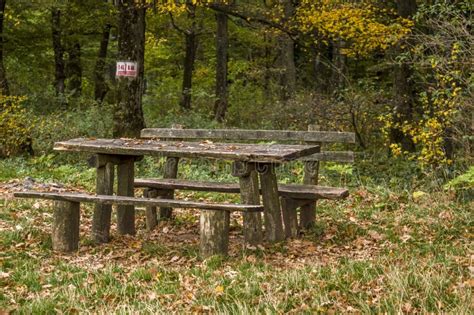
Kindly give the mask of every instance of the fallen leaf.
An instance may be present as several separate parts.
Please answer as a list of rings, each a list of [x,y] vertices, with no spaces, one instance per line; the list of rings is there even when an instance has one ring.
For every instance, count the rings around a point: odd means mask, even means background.
[[[0,271],[0,279],[5,279],[9,277],[10,275],[10,273],[6,272],[4,272]]]

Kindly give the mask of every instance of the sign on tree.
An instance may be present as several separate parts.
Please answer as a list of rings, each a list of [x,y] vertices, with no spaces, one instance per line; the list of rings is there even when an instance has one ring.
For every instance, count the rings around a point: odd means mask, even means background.
[[[127,77],[136,78],[138,74],[138,66],[137,62],[125,61],[119,61],[117,62],[116,71],[116,77]]]

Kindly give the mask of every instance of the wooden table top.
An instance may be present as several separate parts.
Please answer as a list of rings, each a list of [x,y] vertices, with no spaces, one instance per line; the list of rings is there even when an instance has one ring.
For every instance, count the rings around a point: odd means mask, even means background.
[[[79,138],[66,141],[56,142],[53,150],[62,151],[89,152],[89,153],[119,155],[139,156],[146,155],[191,158],[206,158],[266,163],[271,162],[282,162],[292,160],[319,152],[319,145],[298,145],[264,144],[222,143],[215,143],[208,141],[196,142],[166,141],[143,139],[129,139],[125,138],[117,139],[107,139]]]

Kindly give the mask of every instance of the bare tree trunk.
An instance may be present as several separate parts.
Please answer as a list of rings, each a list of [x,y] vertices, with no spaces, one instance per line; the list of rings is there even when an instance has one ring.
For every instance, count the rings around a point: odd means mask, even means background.
[[[347,72],[347,67],[346,63],[347,59],[345,55],[341,53],[346,46],[345,41],[339,39],[332,42],[332,61],[333,67],[332,71],[331,80],[333,88],[343,88],[345,84],[345,76]]]
[[[282,70],[282,74],[280,77],[280,84],[282,87],[282,92],[281,96],[283,100],[287,100],[291,98],[294,94],[296,89],[296,76],[295,53],[294,41],[289,35],[285,33],[280,36],[281,49],[280,58],[280,63]],[[291,0],[281,0],[282,5],[283,4],[285,20],[289,20],[294,14],[295,9]]]
[[[6,76],[6,72],[4,64],[4,16],[5,12],[6,0],[0,0],[0,94],[5,95],[9,95],[9,89],[8,82]]]
[[[145,127],[142,105],[142,97],[144,89],[144,60],[145,38],[145,23],[146,9],[144,1],[137,3],[133,0],[124,0],[119,2],[119,21],[118,25],[119,47],[119,59],[125,61],[133,61],[137,62],[138,68],[138,73],[136,78],[120,78],[118,81],[117,102],[116,109],[114,113],[113,137],[139,137],[141,129]]]
[[[227,68],[227,64],[228,58],[227,54],[228,44],[228,18],[226,14],[218,12],[216,15],[217,25],[216,48],[217,59],[216,64],[216,100],[214,110],[215,120],[219,122],[223,122],[227,111],[228,105]]]
[[[185,36],[185,50],[184,68],[182,90],[182,96],[180,104],[183,109],[187,110],[191,109],[191,105],[192,97],[191,93],[192,91],[192,79],[198,44],[196,31],[195,12],[195,5],[188,5],[189,12],[188,16],[192,21],[192,25],[190,29],[184,32]]]
[[[106,61],[108,49],[111,28],[111,24],[106,24],[103,29],[97,61],[95,67],[94,74],[94,78],[95,90],[94,88],[95,99],[97,102],[102,103],[109,89],[109,88],[105,80],[106,65]]]
[[[390,139],[391,143],[396,143],[400,144],[403,151],[413,152],[415,149],[415,145],[409,136],[405,135],[401,128],[396,125],[402,125],[405,121],[409,122],[413,120],[414,104],[414,99],[413,82],[411,82],[413,71],[409,65],[405,63],[394,66],[393,76],[394,110],[393,114],[395,126],[390,131]],[[397,0],[397,12],[402,17],[407,18],[416,13],[417,7],[416,0]],[[394,54],[397,55],[401,53],[402,49],[399,44],[394,50]]]
[[[81,46],[79,40],[75,37],[78,35],[74,35],[71,41],[67,46],[68,59],[66,65],[66,73],[68,80],[67,85],[67,89],[73,97],[79,97],[82,92],[82,75],[81,52]]]
[[[64,94],[65,88],[65,80],[66,76],[65,73],[64,50],[61,41],[61,11],[56,8],[52,8],[52,40],[54,53],[55,63],[55,80],[54,84],[57,95]]]

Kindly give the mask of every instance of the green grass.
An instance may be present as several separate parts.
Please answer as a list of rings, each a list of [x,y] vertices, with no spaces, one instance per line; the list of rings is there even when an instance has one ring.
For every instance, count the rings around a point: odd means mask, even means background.
[[[472,233],[473,203],[461,203],[447,192],[437,191],[414,201],[409,191],[396,191],[375,185],[351,190],[351,197],[343,202],[322,201],[318,203],[318,222],[302,239],[251,249],[243,247],[241,228],[234,220],[231,236],[230,257],[212,257],[204,261],[199,258],[198,212],[176,210],[176,220],[162,222],[153,233],[145,233],[143,214],[139,212],[137,220],[138,234],[134,237],[121,237],[115,234],[111,243],[97,247],[89,240],[92,206],[83,207],[80,251],[69,256],[52,252],[50,238],[52,214],[51,203],[28,200],[0,199],[0,311],[14,311],[20,314],[66,312],[120,313],[195,312],[239,313],[345,313],[350,312],[373,313],[440,313],[463,314],[472,313]],[[45,172],[42,164],[50,162],[22,159],[0,161],[1,180],[5,182],[30,176],[42,182],[53,181],[93,189],[93,174],[85,165],[66,168],[53,162]],[[152,177],[160,163],[145,159],[139,167],[139,174]],[[215,178],[212,173],[196,172],[193,165],[184,167],[186,176],[203,179]],[[190,193],[187,197],[219,200],[236,196]]]

